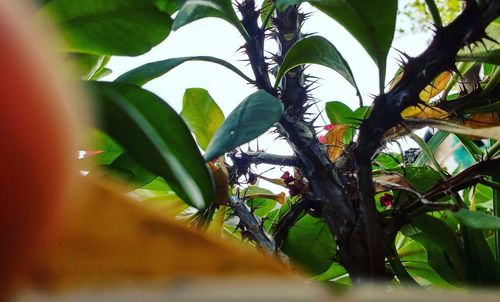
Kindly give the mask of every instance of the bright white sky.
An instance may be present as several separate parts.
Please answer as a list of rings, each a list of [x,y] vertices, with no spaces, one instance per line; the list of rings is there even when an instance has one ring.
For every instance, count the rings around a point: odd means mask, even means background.
[[[112,80],[126,71],[146,63],[175,57],[204,55],[215,56],[228,61],[253,78],[252,70],[242,61],[246,56],[236,51],[244,42],[237,30],[221,19],[206,18],[187,25],[169,35],[165,41],[146,54],[136,57],[113,57],[108,65],[114,72],[105,80]],[[182,99],[185,89],[195,87],[206,88],[227,117],[236,105],[255,90],[236,74],[216,64],[201,62],[186,62],[165,75],[149,83],[144,87],[160,96],[179,112],[182,108]],[[313,11],[313,15],[307,20],[303,28],[304,33],[316,33],[326,38],[332,42],[350,65],[366,105],[371,103],[371,96],[378,94],[378,72],[375,64],[357,41],[340,25],[322,13],[315,10],[307,4],[303,4],[304,12]],[[307,70],[311,74],[321,78],[320,85],[314,92],[315,97],[323,101],[342,101],[354,109],[358,107],[358,99],[352,86],[342,77],[328,68],[314,65]],[[422,33],[401,36],[393,41],[394,48],[415,56],[425,49],[429,35]],[[273,138],[260,139],[260,146],[273,153],[290,154],[289,148],[284,147],[285,143],[275,144]],[[386,82],[390,80],[398,68],[397,61],[399,54],[393,49],[388,55],[388,68]],[[408,0],[399,1],[401,8]],[[325,103],[319,103],[319,107],[322,111]],[[278,177],[279,171],[275,171],[273,175]]]

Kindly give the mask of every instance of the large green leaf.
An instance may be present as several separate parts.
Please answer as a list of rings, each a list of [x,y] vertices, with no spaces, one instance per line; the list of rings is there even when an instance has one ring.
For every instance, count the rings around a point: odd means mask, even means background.
[[[307,0],[311,4],[338,22],[352,34],[365,49],[379,67],[381,86],[384,86],[386,59],[394,35],[398,0]],[[276,0],[276,5],[278,9],[282,9],[290,4],[296,4],[302,2],[307,2],[304,0]]]
[[[451,212],[457,219],[460,223],[472,229],[483,230],[500,230],[500,218],[495,216],[489,215],[481,212],[475,211],[470,211],[466,209],[461,209],[457,212]]]
[[[197,20],[208,17],[216,17],[225,20],[237,28],[247,41],[249,38],[248,34],[240,21],[233,8],[231,0],[187,0],[180,9],[173,23],[173,29],[176,30],[185,25]]]
[[[104,176],[113,178],[121,181],[127,184],[129,189],[133,190],[134,189],[139,188],[152,181],[157,177],[146,169],[127,153],[123,153],[118,157],[110,164],[101,166],[101,170],[96,172]]]
[[[277,73],[275,86],[277,86],[286,72],[295,67],[305,64],[318,64],[332,69],[336,71],[355,87],[357,94],[360,95],[360,93],[349,65],[332,43],[323,37],[319,36],[311,36],[300,40],[293,45],[287,53]]]
[[[325,106],[325,110],[329,119],[331,124],[344,124],[351,125],[356,122],[356,118],[355,114],[348,106],[341,102],[337,101],[330,101],[332,102],[327,102]]]
[[[182,5],[187,1],[185,0],[151,0],[159,9],[170,14],[170,15],[179,10]]]
[[[129,83],[141,86],[152,80],[165,74],[174,68],[185,62],[192,61],[203,61],[215,63],[223,66],[229,69],[239,75],[250,83],[255,82],[234,66],[226,61],[221,59],[209,56],[194,56],[192,57],[186,57],[172,58],[160,61],[152,62],[133,69],[118,77],[115,81],[120,82]]]
[[[88,84],[95,95],[96,111],[100,127],[125,148],[136,161],[152,172],[164,178],[176,193],[187,203],[198,208],[203,208],[209,203],[213,201],[213,186],[211,177],[207,167],[204,163],[194,140],[186,125],[173,109],[165,102],[155,95],[134,85],[120,83],[100,82],[93,82]]]
[[[236,107],[222,124],[213,137],[204,156],[206,160],[210,160],[258,137],[280,120],[283,109],[282,105],[280,101],[262,89],[249,96]]]
[[[199,145],[205,151],[211,139],[224,120],[224,115],[222,111],[207,91],[201,88],[190,88],[185,91],[183,98],[183,105],[181,115],[188,125],[191,130],[194,134]]]
[[[123,148],[105,133],[97,129],[91,129],[89,132],[89,136],[86,140],[86,144],[84,144],[82,151],[101,151],[101,153],[87,157],[82,160],[86,162],[89,161],[96,165],[106,165],[111,163],[124,152]]]
[[[39,12],[39,16],[48,16],[65,37],[65,46],[67,51],[89,53],[99,55],[139,55],[148,51],[167,37],[171,28],[171,17],[162,11],[150,1],[140,0],[87,0],[83,1],[67,0],[50,0]]]
[[[102,55],[96,55],[80,53],[69,53],[67,59],[70,62],[74,63],[81,76],[82,80],[88,80],[95,76],[95,75],[100,73],[105,68],[111,57]]]
[[[412,224],[418,228],[424,233],[428,236],[428,238],[432,241],[450,256],[452,262],[459,266],[463,265],[462,253],[460,244],[454,232],[446,223],[439,219],[427,214],[423,214],[411,218]]]
[[[308,215],[306,215],[298,220],[294,226],[290,229],[286,239],[281,246],[281,250],[286,254],[296,263],[314,274],[319,274],[325,272],[331,265],[335,256],[336,244],[330,231],[325,222],[320,219]]]
[[[494,257],[482,232],[478,230],[471,229],[465,226],[462,226],[462,230],[465,250],[465,269],[467,281],[472,284],[481,285],[494,285],[498,286],[500,283],[500,267]]]

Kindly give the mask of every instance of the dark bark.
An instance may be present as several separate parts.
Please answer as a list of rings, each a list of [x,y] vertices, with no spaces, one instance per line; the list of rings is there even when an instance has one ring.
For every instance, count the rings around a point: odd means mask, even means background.
[[[310,191],[307,197],[313,205],[319,205],[326,221],[336,240],[339,250],[338,257],[347,270],[354,282],[382,280],[388,276],[385,267],[385,259],[391,248],[391,239],[404,219],[397,217],[388,221],[381,221],[375,206],[371,166],[373,157],[381,146],[384,133],[401,122],[400,113],[406,108],[417,104],[419,100],[418,95],[433,79],[443,71],[456,69],[454,63],[457,52],[463,47],[480,40],[485,36],[484,29],[499,13],[500,0],[490,1],[487,8],[481,11],[474,0],[470,0],[462,14],[448,26],[437,28],[435,37],[426,51],[416,58],[409,58],[404,67],[403,76],[390,92],[376,96],[371,114],[360,126],[359,137],[352,156],[344,156],[348,161],[355,160],[340,167],[330,162],[327,156],[325,146],[318,141],[312,121],[305,120],[305,113],[311,102],[308,93],[307,77],[304,73],[304,69],[300,66],[285,75],[277,90],[273,88],[269,77],[268,64],[264,55],[264,30],[258,27],[258,18],[254,1],[243,1],[239,6],[244,25],[251,38],[244,47],[248,55],[256,80],[256,86],[281,99],[285,109],[282,118],[277,126],[278,132],[286,138],[295,153],[298,166],[309,183]],[[278,65],[282,61],[283,56],[302,35],[300,31],[304,17],[300,12],[297,5],[293,5],[282,11],[277,11],[273,22],[276,30],[274,34],[280,46],[280,52],[274,58]],[[280,223],[279,235],[281,240],[298,215],[310,205],[306,203],[302,203]],[[351,175],[352,171],[343,168],[353,166],[359,177],[357,183]]]

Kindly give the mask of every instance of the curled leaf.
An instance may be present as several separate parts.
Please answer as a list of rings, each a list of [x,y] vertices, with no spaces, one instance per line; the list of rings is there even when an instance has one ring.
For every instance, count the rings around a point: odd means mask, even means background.
[[[228,201],[229,195],[229,179],[228,172],[223,161],[220,159],[218,159],[218,164],[216,165],[211,162],[208,162],[212,175],[214,182],[215,188],[214,199],[215,203],[220,204],[228,204],[229,200]]]
[[[374,184],[374,189],[376,193],[391,190],[397,187],[403,187],[414,190],[412,185],[404,176],[399,173],[395,172],[382,172],[380,175],[374,176],[373,180]]]
[[[348,128],[348,125],[338,125],[331,129],[325,136],[325,142],[327,145],[327,152],[329,160],[333,162],[339,158],[343,151],[344,147],[343,138],[345,133]]]

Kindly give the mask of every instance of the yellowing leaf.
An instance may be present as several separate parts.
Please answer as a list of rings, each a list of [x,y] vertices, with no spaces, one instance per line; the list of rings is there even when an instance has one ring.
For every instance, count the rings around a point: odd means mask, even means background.
[[[329,131],[325,136],[325,142],[327,145],[327,150],[328,158],[333,162],[339,158],[343,151],[344,144],[343,139],[345,132],[349,127],[346,125],[337,125]]]
[[[219,158],[217,166],[211,162],[208,163],[211,171],[215,186],[215,192],[214,196],[216,204],[227,204],[229,195],[229,179],[228,172],[223,161]]]
[[[500,126],[500,113],[475,113],[468,117],[464,122],[464,126],[475,129],[480,128],[496,126]]]
[[[69,200],[59,236],[37,258],[32,267],[28,282],[34,287],[70,288],[90,286],[106,286],[124,282],[173,281],[180,278],[209,277],[251,276],[262,275],[287,276],[291,275],[285,267],[253,250],[247,250],[189,228],[173,218],[159,215],[124,195],[115,186],[103,180],[94,181],[82,177],[80,185],[82,192]]]
[[[257,177],[258,177],[265,180],[269,182],[277,185],[286,188],[287,186],[284,181],[284,180],[280,178],[277,179],[273,178],[269,178],[262,175],[257,175]]]
[[[394,172],[382,172],[381,174],[373,177],[374,187],[375,192],[377,193],[385,191],[394,189],[400,187],[404,188],[413,189],[413,187],[409,181],[402,175],[398,173]]]
[[[449,114],[445,111],[437,107],[421,105],[417,105],[419,106],[413,106],[406,108],[403,112],[402,110],[401,116],[404,118],[437,119],[445,119],[447,118]]]
[[[174,193],[162,195],[148,198],[140,201],[141,204],[146,206],[158,213],[172,217],[178,215],[189,206],[184,202]]]
[[[441,73],[433,82],[432,84],[426,86],[423,91],[420,92],[419,96],[422,101],[427,102],[446,88],[446,86],[450,79],[452,75],[450,72],[446,71],[442,73]]]
[[[281,192],[277,194],[254,194],[248,195],[245,197],[249,199],[254,198],[263,198],[275,200],[281,204],[282,206],[285,202],[285,193],[283,192]]]

